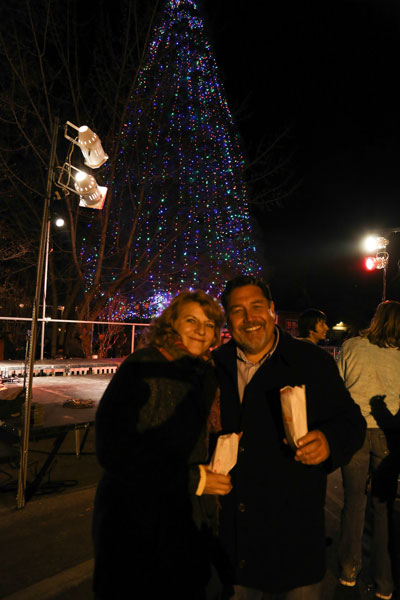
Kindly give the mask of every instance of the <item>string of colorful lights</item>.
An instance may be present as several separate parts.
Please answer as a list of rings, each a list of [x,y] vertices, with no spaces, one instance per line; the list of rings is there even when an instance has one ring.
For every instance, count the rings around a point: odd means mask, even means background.
[[[204,25],[195,0],[167,0],[160,23],[155,29],[149,48],[146,62],[140,73],[121,134],[122,144],[112,186],[113,190],[112,248],[109,255],[108,281],[118,275],[116,260],[128,239],[132,239],[130,262],[133,272],[130,292],[121,293],[118,308],[112,301],[112,311],[102,316],[112,319],[150,318],[159,312],[177,292],[184,288],[201,288],[217,297],[227,278],[239,273],[255,273],[259,271],[252,235],[244,177],[244,163],[237,132],[218,75],[217,65],[204,32]],[[94,253],[88,260],[87,283],[92,282],[97,259]]]

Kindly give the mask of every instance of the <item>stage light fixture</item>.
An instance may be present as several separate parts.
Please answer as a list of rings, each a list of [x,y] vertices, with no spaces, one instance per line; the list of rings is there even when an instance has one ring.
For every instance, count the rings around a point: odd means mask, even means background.
[[[54,182],[57,186],[79,195],[80,200],[79,205],[86,208],[97,209],[101,210],[103,208],[108,189],[107,187],[99,186],[93,176],[75,167],[71,163],[67,162],[60,168],[58,179]]]
[[[367,257],[366,257],[364,262],[365,266],[365,268],[369,271],[375,270],[376,266],[376,258],[371,256]]]
[[[390,243],[387,239],[382,236],[377,236],[371,235],[365,238],[363,243],[364,249],[368,252],[373,252],[384,249]]]
[[[381,269],[386,269],[388,265],[389,255],[387,252],[377,252],[376,256],[372,256],[366,257],[364,263],[365,267],[368,271],[372,271],[376,269],[380,270]]]
[[[85,165],[93,169],[99,168],[101,166],[110,158],[105,154],[100,140],[96,133],[92,131],[89,127],[85,125],[79,127],[68,121],[65,123],[64,137],[69,140],[75,145],[79,146],[85,159]],[[78,131],[78,138],[72,138],[68,133],[68,126]]]
[[[87,173],[78,170],[74,177],[75,181],[74,185],[76,193],[79,195],[80,199],[79,205],[83,207],[102,210],[104,204],[108,189],[107,187],[98,186],[94,177]]]
[[[89,167],[94,169],[100,167],[107,161],[108,157],[103,150],[101,142],[97,135],[85,125],[78,128],[79,130],[78,141],[85,159],[85,164]]]

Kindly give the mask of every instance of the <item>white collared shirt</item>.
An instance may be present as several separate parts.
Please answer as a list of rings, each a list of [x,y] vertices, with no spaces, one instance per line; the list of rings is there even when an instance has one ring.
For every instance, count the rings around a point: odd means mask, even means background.
[[[242,402],[245,389],[247,385],[251,380],[254,375],[263,363],[271,357],[275,351],[279,341],[279,331],[277,327],[275,327],[275,340],[272,347],[260,360],[255,363],[247,359],[246,354],[237,346],[237,367],[238,387],[240,402]]]

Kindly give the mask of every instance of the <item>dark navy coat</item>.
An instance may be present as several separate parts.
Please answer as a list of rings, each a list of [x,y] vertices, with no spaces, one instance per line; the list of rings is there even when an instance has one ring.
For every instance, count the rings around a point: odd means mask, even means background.
[[[324,350],[312,344],[295,339],[280,331],[280,341],[272,357],[263,364],[246,387],[242,404],[239,399],[237,382],[236,347],[233,340],[214,351],[213,356],[217,367],[221,396],[221,413],[223,432],[243,432],[239,445],[238,462],[232,473],[234,487],[230,494],[221,499],[222,509],[220,517],[221,539],[230,557],[232,569],[231,575],[235,583],[270,592],[281,592],[320,581],[325,574],[325,553],[324,508],[327,473],[346,463],[361,446],[365,435],[365,421],[344,385],[333,358]],[[306,384],[308,430],[320,429],[328,440],[331,452],[330,458],[322,465],[308,466],[295,461],[293,451],[283,443],[284,433],[280,404],[280,389],[287,385],[292,386]]]
[[[176,600],[202,600],[211,574],[210,562],[219,562],[219,545],[215,536],[217,525],[217,497],[208,495],[195,496],[200,476],[198,464],[208,462],[207,420],[217,387],[214,369],[209,362],[187,356],[168,361],[156,348],[142,348],[127,358],[112,379],[101,400],[96,415],[96,444],[97,456],[104,472],[96,493],[93,522],[93,532],[95,555],[94,588],[96,599],[144,598],[151,600],[160,598],[169,593]]]

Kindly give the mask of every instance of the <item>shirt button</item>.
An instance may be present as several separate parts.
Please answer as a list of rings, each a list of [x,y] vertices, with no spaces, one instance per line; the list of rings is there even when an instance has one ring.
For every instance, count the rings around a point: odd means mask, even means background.
[[[244,503],[239,503],[238,507],[239,511],[243,513],[244,511],[245,513],[246,508]]]
[[[243,559],[239,561],[239,568],[243,569],[245,567],[246,563],[247,562]]]

